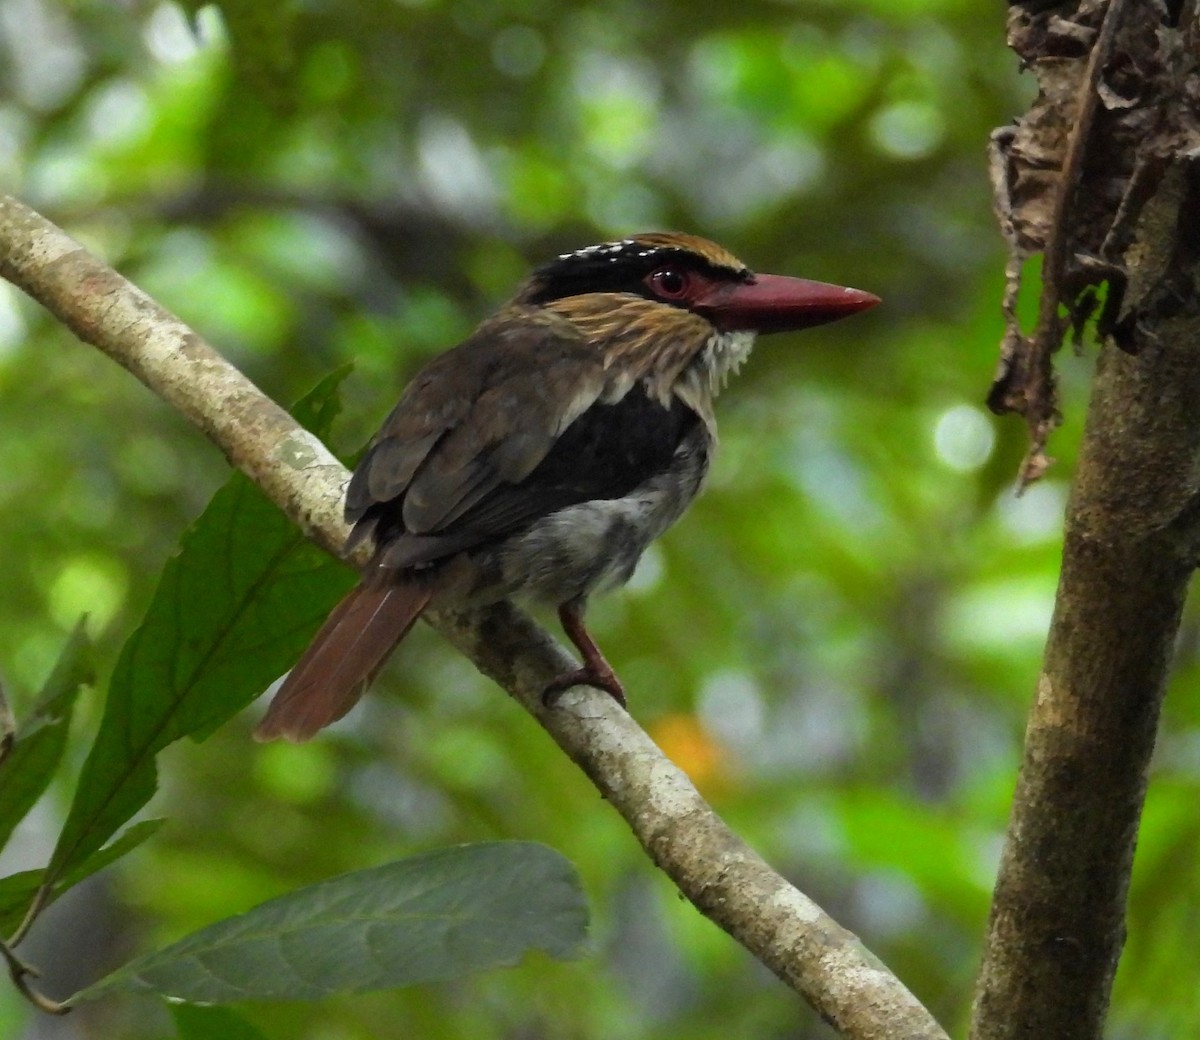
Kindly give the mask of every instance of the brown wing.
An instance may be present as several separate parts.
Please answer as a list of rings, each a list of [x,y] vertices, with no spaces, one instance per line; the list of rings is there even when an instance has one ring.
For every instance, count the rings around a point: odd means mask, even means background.
[[[400,552],[389,554],[389,565],[434,559],[503,533],[513,525],[511,509],[491,518],[479,507],[499,489],[520,483],[540,465],[565,429],[603,394],[608,379],[601,359],[569,321],[546,311],[523,308],[504,312],[484,324],[463,344],[427,365],[410,384],[355,471],[347,492],[346,517],[357,526],[352,542],[372,532],[380,548],[390,544]],[[419,544],[418,560],[407,559]]]

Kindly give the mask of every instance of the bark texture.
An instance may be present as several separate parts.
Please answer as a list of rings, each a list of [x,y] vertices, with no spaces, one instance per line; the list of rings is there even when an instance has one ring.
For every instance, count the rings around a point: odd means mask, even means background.
[[[1052,315],[1059,337],[1090,308],[1086,295],[1103,282],[1109,297],[1101,318],[1102,346],[1079,464],[1068,505],[1061,576],[992,909],[970,1035],[977,1040],[1044,1037],[1067,1040],[1100,1038],[1124,934],[1124,914],[1138,826],[1179,617],[1200,546],[1200,186],[1196,8],[1192,4],[1087,0],[1077,4],[1012,6],[1009,38],[1038,76],[1041,93],[1026,120],[1003,134],[1009,204],[1000,214],[1017,255],[1054,247],[1064,260],[1055,293],[1070,315]],[[1052,402],[1053,388],[1021,352],[1028,343],[1009,340],[1017,349],[1006,392],[1021,390],[1022,402]],[[1106,18],[1119,16],[1095,80],[1084,74]],[[1080,91],[1095,91],[1099,102],[1090,125],[1079,126]],[[1076,217],[1068,222],[1049,217],[1054,196],[1070,195]],[[1067,177],[1071,135],[1083,134],[1085,152],[1070,182]]]

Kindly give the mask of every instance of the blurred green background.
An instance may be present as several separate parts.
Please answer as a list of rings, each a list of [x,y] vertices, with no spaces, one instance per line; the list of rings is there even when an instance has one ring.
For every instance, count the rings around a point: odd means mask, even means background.
[[[954,1033],[963,1031],[1019,749],[1055,587],[1061,517],[1086,400],[1091,354],[1060,359],[1066,422],[1050,445],[1058,465],[1019,500],[1012,491],[1025,431],[983,409],[1001,330],[1002,246],[992,220],[984,154],[988,132],[1022,112],[1033,89],[1004,45],[1003,7],[956,0],[638,3],[519,0],[329,0],[290,4],[0,0],[0,183],[57,221],[208,337],[273,397],[290,403],[340,362],[355,361],[335,448],[350,452],[370,435],[416,367],[466,334],[534,264],[562,250],[646,229],[686,229],[721,241],[755,269],[849,283],[882,295],[885,305],[837,327],[767,340],[718,405],[723,444],[706,497],[647,557],[629,589],[594,604],[595,632],[629,687],[634,714],[750,843],[878,953]],[[361,710],[310,746],[257,746],[248,739],[257,711],[161,758],[160,836],[47,914],[27,949],[59,996],[131,955],[302,883],[452,842],[513,837],[547,842],[577,863],[593,905],[593,955],[567,965],[536,958],[515,969],[412,991],[244,1010],[268,1036],[324,1040],[379,1038],[828,1038],[833,1032],[754,960],[675,895],[604,802],[531,721],[430,631],[417,630]],[[0,285],[0,671],[18,711],[44,676],[79,613],[88,612],[106,670],[147,604],[159,567],[227,472],[220,454],[146,390],[11,289]],[[1110,1032],[1116,1038],[1176,1037],[1200,1033],[1195,937],[1200,920],[1200,723],[1196,612],[1188,614],[1142,836]],[[48,1039],[173,1036],[167,1013],[151,999],[112,1000],[59,1020],[37,1019],[0,986],[0,1036]],[[44,862],[71,791],[65,781],[36,809],[0,862],[5,873]],[[84,703],[75,762],[99,714],[99,693]]]

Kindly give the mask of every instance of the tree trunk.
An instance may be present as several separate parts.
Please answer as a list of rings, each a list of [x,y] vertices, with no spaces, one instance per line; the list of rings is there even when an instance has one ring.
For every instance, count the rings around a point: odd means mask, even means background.
[[[1009,40],[1034,69],[1043,90],[1028,116],[1002,137],[1001,215],[1014,248],[1014,270],[1032,250],[1046,251],[1045,277],[1058,280],[1049,320],[1060,338],[1068,322],[1057,311],[1060,302],[1082,321],[1090,288],[1106,281],[1109,299],[1101,319],[1102,346],[1079,464],[1067,510],[1062,569],[1053,620],[1028,725],[1024,755],[991,914],[971,1033],[975,1040],[1042,1037],[1064,1040],[1100,1037],[1124,935],[1124,914],[1138,826],[1174,640],[1200,540],[1200,176],[1196,161],[1197,17],[1194,5],[1085,1],[1076,5],[1013,5]],[[1034,400],[1043,409],[1029,424],[1054,412],[1052,378],[1025,354],[1039,346],[1011,331],[1001,382],[1010,411]],[[1091,116],[1081,118],[1083,91],[1100,100]],[[1049,261],[1053,235],[1063,265],[1055,271]],[[1083,150],[1073,172],[1068,158],[1073,144]]]

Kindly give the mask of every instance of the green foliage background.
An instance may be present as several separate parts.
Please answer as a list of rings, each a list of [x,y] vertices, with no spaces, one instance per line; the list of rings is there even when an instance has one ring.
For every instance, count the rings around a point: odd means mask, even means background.
[[[757,269],[851,283],[884,296],[884,307],[828,330],[766,340],[720,403],[723,448],[707,495],[649,557],[630,589],[595,604],[596,631],[631,690],[633,712],[732,822],[772,862],[865,939],[952,1030],[961,1031],[1056,575],[1061,514],[1085,403],[1090,357],[1061,359],[1066,424],[1051,444],[1059,465],[1020,500],[1011,493],[1024,430],[982,409],[1000,334],[1001,243],[992,221],[984,155],[988,132],[1022,111],[1030,90],[1003,44],[1003,8],[958,0],[635,3],[618,0],[349,0],[271,5],[235,0],[216,5],[0,0],[0,182],[57,221],[206,335],[279,401],[295,400],[338,364],[355,362],[334,447],[349,453],[365,440],[416,367],[466,333],[534,263],[558,251],[643,229],[682,228],[717,238]],[[401,992],[245,1009],[264,1036],[314,1038],[829,1037],[830,1031],[750,957],[678,899],[593,790],[525,716],[427,630],[416,631],[365,706],[332,733],[303,748],[251,744],[252,710],[200,743],[168,749],[152,813],[170,820],[146,845],[58,906],[33,938],[48,990],[67,992],[122,960],[299,884],[454,842],[517,837],[551,844],[577,863],[592,903],[593,955],[567,964],[536,958],[514,969]],[[228,474],[217,451],[120,369],[75,341],[14,291],[0,286],[0,669],[19,714],[30,705],[82,612],[88,612],[102,687],[182,532]],[[1113,1037],[1177,1037],[1200,1031],[1195,961],[1200,725],[1194,612],[1187,621],[1135,872],[1128,942],[1110,1027]],[[10,872],[46,862],[99,713],[100,696],[83,695],[66,757],[71,769],[22,825],[1,864]],[[152,1001],[130,998],[90,1006],[37,1036],[163,1037],[186,1028]],[[0,1035],[23,1035],[29,1012],[0,990]]]

